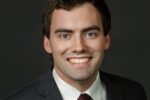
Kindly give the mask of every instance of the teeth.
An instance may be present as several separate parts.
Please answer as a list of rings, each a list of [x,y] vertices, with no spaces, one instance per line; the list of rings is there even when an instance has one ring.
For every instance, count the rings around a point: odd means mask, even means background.
[[[88,59],[90,58],[82,58],[78,59],[72,58],[68,60],[70,61],[69,62],[76,64],[80,64],[85,63],[90,60]]]

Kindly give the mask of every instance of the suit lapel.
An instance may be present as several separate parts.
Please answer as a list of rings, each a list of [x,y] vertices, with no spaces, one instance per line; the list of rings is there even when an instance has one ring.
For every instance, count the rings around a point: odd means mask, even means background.
[[[52,76],[52,70],[50,70],[50,71],[40,78],[39,83],[39,95],[43,97],[44,98],[39,100],[62,100],[61,94],[60,93],[54,80]],[[123,100],[123,96],[121,90],[116,83],[112,81],[115,81],[109,77],[111,77],[111,75],[104,72],[100,72],[100,77],[102,81],[106,88],[107,96],[107,100]]]
[[[43,97],[43,99],[41,100],[62,100],[61,94],[60,93],[54,80],[52,76],[52,71],[49,71],[49,73],[47,73],[42,77],[41,78],[39,84],[39,95]]]
[[[102,81],[106,88],[107,96],[107,100],[123,100],[123,97],[121,89],[117,86],[117,83],[116,85],[114,81],[113,83],[113,79],[112,81],[110,77],[111,75],[104,72],[99,72],[101,73],[100,76]]]

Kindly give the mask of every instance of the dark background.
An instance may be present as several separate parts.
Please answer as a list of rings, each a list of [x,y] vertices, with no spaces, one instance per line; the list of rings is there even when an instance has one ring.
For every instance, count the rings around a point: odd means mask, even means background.
[[[48,68],[50,64],[48,55],[45,53],[42,44],[41,14],[43,6],[46,0],[1,0],[0,3],[0,97],[5,96],[22,87],[26,84],[42,75]],[[150,73],[150,0],[106,0],[112,14],[112,28],[111,32],[112,42],[110,50],[106,54],[104,60],[103,67],[102,65],[104,71],[112,73],[140,82],[144,87],[146,91],[148,96],[148,100],[150,100],[150,77],[149,79]]]

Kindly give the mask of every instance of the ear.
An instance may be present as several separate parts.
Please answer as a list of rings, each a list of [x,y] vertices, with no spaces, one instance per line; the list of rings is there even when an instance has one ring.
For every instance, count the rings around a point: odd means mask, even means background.
[[[106,50],[110,47],[110,43],[111,41],[109,33],[105,36],[105,42],[104,49]]]
[[[47,53],[52,53],[50,40],[47,36],[44,36],[43,44],[44,48]]]

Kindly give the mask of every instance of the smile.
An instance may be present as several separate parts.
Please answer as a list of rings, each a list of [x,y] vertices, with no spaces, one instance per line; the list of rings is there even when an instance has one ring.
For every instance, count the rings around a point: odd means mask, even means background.
[[[92,58],[70,58],[67,60],[71,63],[76,64],[81,64],[86,63]]]

